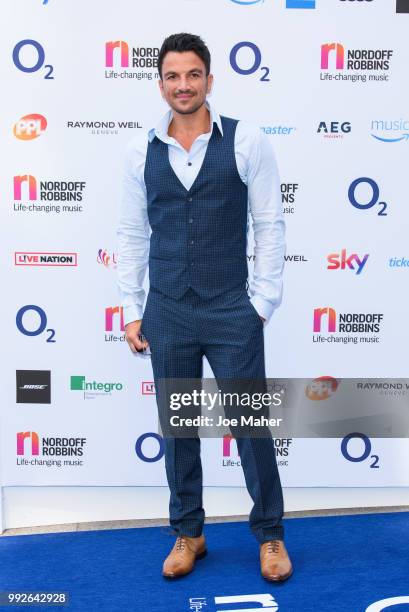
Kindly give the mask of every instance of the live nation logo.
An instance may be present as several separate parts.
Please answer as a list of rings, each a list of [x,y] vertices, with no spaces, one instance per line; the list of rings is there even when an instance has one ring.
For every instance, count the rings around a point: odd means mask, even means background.
[[[379,343],[381,338],[381,329],[384,315],[381,313],[337,313],[333,307],[322,307],[314,309],[313,316],[313,334],[312,341],[315,343],[338,343],[351,344]]]
[[[52,266],[73,267],[77,266],[77,253],[64,253],[42,252],[15,252],[15,266]]]
[[[30,403],[51,404],[51,371],[35,370],[16,370],[16,403]]]

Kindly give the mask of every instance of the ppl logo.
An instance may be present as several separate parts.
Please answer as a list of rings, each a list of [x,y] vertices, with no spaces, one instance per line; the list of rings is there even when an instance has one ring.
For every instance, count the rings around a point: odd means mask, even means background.
[[[343,270],[347,268],[354,270],[357,275],[361,274],[362,271],[367,261],[369,254],[365,254],[362,259],[358,255],[354,253],[347,257],[347,253],[346,249],[342,249],[341,254],[335,253],[329,254],[327,257],[328,264],[327,269],[330,270],[334,270],[339,269]]]
[[[394,143],[404,141],[409,142],[409,120],[400,119],[398,120],[390,121],[376,120],[371,122],[371,136],[381,142]]]
[[[313,328],[314,332],[321,332],[321,328],[322,318],[326,316],[327,318],[327,322],[328,332],[332,333],[336,331],[336,312],[333,308],[329,307],[319,308],[314,309],[314,313]]]
[[[18,176],[14,176],[14,200],[22,200],[22,185],[27,183],[28,191],[28,199],[32,201],[37,199],[37,183],[36,178],[32,175],[20,175]]]
[[[107,268],[112,267],[112,268],[116,268],[117,264],[117,256],[114,252],[111,257],[111,255],[109,255],[108,251],[104,249],[100,249],[98,250],[97,261],[98,263],[103,265]]]
[[[37,432],[33,432],[27,431],[29,432],[21,432],[17,433],[17,455],[24,455],[25,453],[26,444],[25,440],[31,441],[31,448],[30,455],[39,455],[39,437]]]
[[[315,0],[286,0],[286,8],[289,9],[315,9]]]
[[[124,331],[125,327],[124,324],[123,311],[123,307],[117,306],[113,307],[107,307],[105,310],[105,331],[113,331],[114,323],[114,318],[117,319],[119,315],[120,323],[120,331]]]
[[[22,117],[14,124],[13,129],[13,133],[15,137],[21,140],[32,140],[41,136],[46,129],[47,125],[47,120],[43,115],[37,114],[31,114]]]
[[[339,385],[338,381],[334,378],[329,376],[323,376],[313,380],[307,385],[305,390],[305,394],[307,398],[313,401],[318,401],[325,400],[332,396],[337,390]]]

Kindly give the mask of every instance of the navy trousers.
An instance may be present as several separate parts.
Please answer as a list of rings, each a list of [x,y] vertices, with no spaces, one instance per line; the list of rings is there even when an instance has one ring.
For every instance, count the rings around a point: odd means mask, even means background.
[[[191,289],[181,298],[177,300],[165,295],[152,287],[149,291],[141,328],[151,347],[154,381],[165,378],[201,378],[203,369],[203,355],[205,355],[216,379],[265,379],[263,323],[250,301],[245,288],[239,288],[209,299],[202,299]],[[284,531],[282,522],[283,508],[283,497],[272,437],[240,437],[236,439],[247,488],[253,502],[253,506],[249,516],[250,528],[260,543],[273,539],[284,539]],[[178,535],[196,537],[202,534],[205,515],[202,498],[202,468],[200,454],[200,437],[189,438],[165,437],[164,441],[166,474],[170,491],[169,513],[171,526]]]

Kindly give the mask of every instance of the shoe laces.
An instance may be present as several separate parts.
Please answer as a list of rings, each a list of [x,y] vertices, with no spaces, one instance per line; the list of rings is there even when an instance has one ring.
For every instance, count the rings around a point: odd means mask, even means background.
[[[267,550],[269,553],[273,553],[275,554],[279,552],[280,546],[280,541],[278,540],[267,541]]]
[[[183,536],[179,536],[176,541],[176,550],[181,552],[185,549],[186,543],[186,541],[184,537]]]

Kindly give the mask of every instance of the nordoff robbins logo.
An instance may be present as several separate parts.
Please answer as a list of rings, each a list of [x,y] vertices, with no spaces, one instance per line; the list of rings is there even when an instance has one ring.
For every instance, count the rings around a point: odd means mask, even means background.
[[[103,394],[110,394],[114,391],[121,391],[123,387],[122,383],[114,382],[107,382],[87,381],[85,376],[71,376],[71,380],[70,389],[74,391],[80,391],[87,392],[92,395]]]

